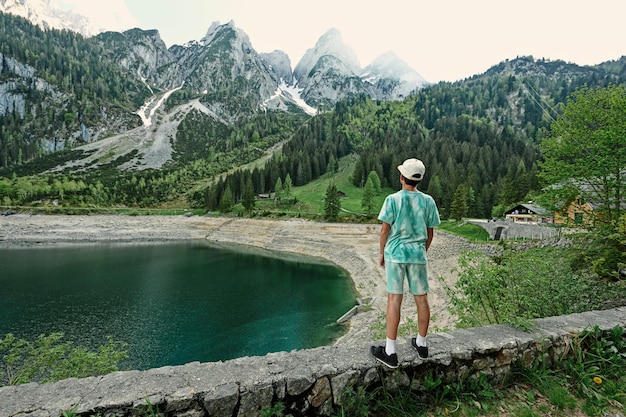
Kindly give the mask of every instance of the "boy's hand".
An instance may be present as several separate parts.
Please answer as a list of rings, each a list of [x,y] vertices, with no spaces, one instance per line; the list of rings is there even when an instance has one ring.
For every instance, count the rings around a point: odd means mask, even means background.
[[[386,266],[385,265],[384,255],[382,253],[379,257],[379,265],[382,267]]]

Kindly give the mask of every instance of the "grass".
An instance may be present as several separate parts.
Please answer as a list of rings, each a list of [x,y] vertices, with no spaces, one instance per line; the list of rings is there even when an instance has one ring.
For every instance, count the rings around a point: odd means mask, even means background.
[[[339,214],[338,222],[347,221],[375,221],[386,196],[397,190],[390,188],[381,189],[380,193],[374,196],[374,208],[371,213],[365,213],[361,206],[362,202],[364,189],[354,186],[351,182],[355,156],[349,156],[339,160],[339,170],[335,173],[328,173],[316,180],[302,186],[293,187],[292,193],[295,203],[278,205],[272,201],[256,201],[255,210],[263,215],[294,217],[301,217],[310,219],[319,220],[323,217],[326,190],[332,181],[343,195],[340,200],[342,209]]]
[[[451,220],[443,221],[438,228],[440,229],[456,235],[461,236],[471,241],[476,241],[485,242],[489,241],[489,235],[487,231],[481,227],[473,224]]]

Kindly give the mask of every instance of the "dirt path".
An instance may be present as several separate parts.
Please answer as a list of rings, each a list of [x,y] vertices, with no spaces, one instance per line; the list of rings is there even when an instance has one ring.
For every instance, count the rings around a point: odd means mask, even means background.
[[[376,334],[372,329],[374,325],[381,322],[386,306],[386,296],[383,270],[378,265],[378,238],[379,226],[375,224],[324,223],[299,220],[269,220],[192,216],[128,216],[106,215],[82,216],[12,215],[0,217],[0,248],[52,245],[121,242],[153,242],[192,239],[206,239],[217,244],[224,243],[249,245],[273,251],[306,255],[326,259],[347,270],[353,280],[360,297],[372,299],[371,310],[359,313],[351,319],[349,331],[337,343],[348,343],[352,340],[372,339]],[[452,285],[455,279],[452,271],[456,266],[460,251],[468,248],[468,242],[443,232],[437,232],[429,252],[431,284],[430,300],[432,313],[431,331],[454,328],[454,319],[447,310],[448,302],[440,277]],[[403,304],[403,320],[410,318],[416,321],[414,304],[411,297],[407,295]]]

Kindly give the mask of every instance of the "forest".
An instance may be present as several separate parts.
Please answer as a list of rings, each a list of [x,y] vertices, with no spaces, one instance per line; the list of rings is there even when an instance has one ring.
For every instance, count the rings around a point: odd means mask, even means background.
[[[352,176],[354,186],[363,187],[370,173],[375,171],[384,187],[398,187],[396,167],[406,158],[417,157],[424,161],[428,171],[420,188],[434,197],[444,218],[449,217],[455,194],[464,194],[468,205],[467,217],[488,218],[494,214],[500,214],[514,204],[533,198],[545,185],[538,179],[541,141],[558,115],[560,100],[585,85],[604,86],[610,83],[611,78],[602,78],[601,83],[594,72],[584,74],[576,84],[551,81],[549,76],[504,75],[498,72],[455,83],[441,83],[424,89],[402,102],[377,102],[364,97],[356,97],[337,103],[332,111],[314,117],[298,129],[280,154],[273,158],[260,170],[236,172],[223,178],[209,189],[206,205],[210,210],[218,210],[224,189],[231,193],[235,202],[241,198],[246,182],[250,179],[257,193],[271,192],[279,177],[283,183],[288,175],[296,186],[305,184],[332,170],[333,162],[348,155],[357,155]],[[532,57],[525,57],[522,61],[532,61]]]

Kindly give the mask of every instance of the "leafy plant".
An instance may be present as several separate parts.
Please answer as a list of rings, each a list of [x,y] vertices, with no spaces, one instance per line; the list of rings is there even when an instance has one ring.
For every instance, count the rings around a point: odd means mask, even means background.
[[[12,334],[7,334],[0,342],[0,369],[4,370],[4,374],[0,372],[0,386],[7,385],[16,385],[31,382],[52,382],[72,377],[79,378],[105,374],[119,370],[118,365],[121,361],[127,358],[126,344],[114,341],[109,337],[104,345],[100,346],[96,351],[89,351],[82,347],[73,347],[72,342],[63,342],[63,333],[52,333],[47,336],[42,334],[33,342],[17,338]]]
[[[62,417],[75,417],[76,415],[77,407],[75,407],[69,410],[64,410],[62,413]]]
[[[363,386],[359,386],[356,391],[351,387],[345,389],[342,398],[342,403],[337,412],[333,417],[358,417],[362,416],[365,417],[370,416],[370,404],[373,400],[373,393],[368,393]]]
[[[612,409],[622,409],[626,403],[626,377],[623,371],[626,367],[626,339],[623,327],[616,326],[607,333],[596,327],[581,332],[571,340],[570,348],[562,358],[549,368],[546,363],[540,360],[530,366],[521,366],[516,372],[518,382],[530,384],[529,393],[535,389],[550,402],[552,406],[562,410],[580,408],[589,416],[601,415]]]
[[[573,261],[580,252],[576,249],[546,247],[523,250],[506,249],[501,257],[492,259],[479,252],[465,252],[459,259],[459,278],[453,287],[444,285],[450,298],[451,310],[458,318],[457,327],[475,327],[490,324],[507,323],[526,330],[532,325],[532,319],[592,310],[611,306],[626,295],[626,288],[592,279],[585,271],[572,271]]]
[[[284,407],[285,409],[284,403],[280,402],[276,402],[272,407],[268,406],[267,405],[262,407],[261,412],[261,417],[283,417],[284,415]]]
[[[159,409],[158,405],[156,405],[152,404],[150,400],[146,398],[146,404],[147,410],[143,411],[143,415],[146,417],[163,417],[166,415],[159,411]]]

